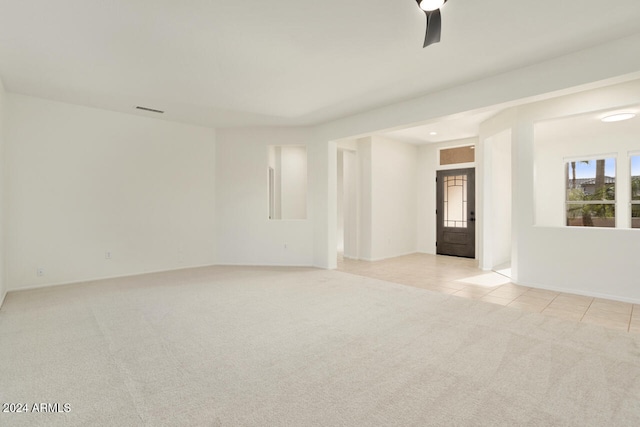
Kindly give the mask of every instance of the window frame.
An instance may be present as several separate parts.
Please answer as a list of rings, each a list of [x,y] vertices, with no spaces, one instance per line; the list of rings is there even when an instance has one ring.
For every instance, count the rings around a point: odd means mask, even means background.
[[[619,228],[617,218],[619,195],[618,174],[619,176],[619,157],[618,153],[603,153],[599,154],[565,157],[563,160],[564,173],[567,178],[565,181],[564,198],[564,226],[572,228]],[[572,162],[579,162],[603,160],[609,159],[613,160],[614,164],[614,199],[590,200],[576,200],[574,201],[568,200],[569,192],[569,187],[565,184],[569,182],[569,167]],[[569,225],[568,209],[570,205],[612,205],[614,213],[613,216],[613,226],[609,227],[603,226]]]
[[[629,200],[629,208],[628,212],[629,224],[629,228],[638,230],[640,227],[633,227],[633,206],[640,206],[640,199],[636,200],[633,200],[633,158],[636,157],[640,160],[640,151],[632,151],[628,153],[629,175],[629,194],[628,192]]]

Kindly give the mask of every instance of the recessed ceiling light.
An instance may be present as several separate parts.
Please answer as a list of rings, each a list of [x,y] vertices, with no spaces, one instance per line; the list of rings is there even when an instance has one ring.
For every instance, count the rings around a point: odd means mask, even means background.
[[[636,115],[635,113],[631,113],[627,112],[628,113],[619,113],[613,114],[606,116],[601,119],[602,122],[614,122],[627,120],[635,117]]]
[[[437,132],[433,131],[428,134],[434,136],[437,135]]]

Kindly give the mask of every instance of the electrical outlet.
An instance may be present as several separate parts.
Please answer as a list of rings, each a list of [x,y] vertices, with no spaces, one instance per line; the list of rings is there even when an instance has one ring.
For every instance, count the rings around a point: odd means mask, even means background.
[[[112,259],[112,253],[110,251],[106,251],[105,254],[105,259],[109,260]]]
[[[40,277],[44,276],[44,269],[40,267],[38,269],[37,267],[36,273],[38,277]]]

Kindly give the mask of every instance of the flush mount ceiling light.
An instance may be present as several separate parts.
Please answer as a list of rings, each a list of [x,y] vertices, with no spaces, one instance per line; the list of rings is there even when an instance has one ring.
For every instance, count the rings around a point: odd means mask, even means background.
[[[425,11],[433,11],[440,8],[445,2],[445,0],[422,0],[418,2],[421,9]]]
[[[437,132],[433,131],[429,133],[429,134],[433,136],[437,135]]]
[[[615,122],[622,121],[634,118],[637,115],[634,113],[626,112],[624,113],[617,113],[608,115],[602,118],[601,119],[602,122]]]
[[[418,5],[425,13],[427,22],[425,39],[423,48],[435,43],[440,42],[441,28],[441,18],[440,9],[448,0],[416,0]]]

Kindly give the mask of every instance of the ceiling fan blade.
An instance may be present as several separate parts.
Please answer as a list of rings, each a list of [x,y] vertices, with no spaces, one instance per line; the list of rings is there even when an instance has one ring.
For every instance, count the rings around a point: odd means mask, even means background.
[[[441,30],[441,14],[439,9],[429,12],[425,11],[427,23],[426,28],[426,33],[423,48],[428,46],[432,44],[440,42]]]

